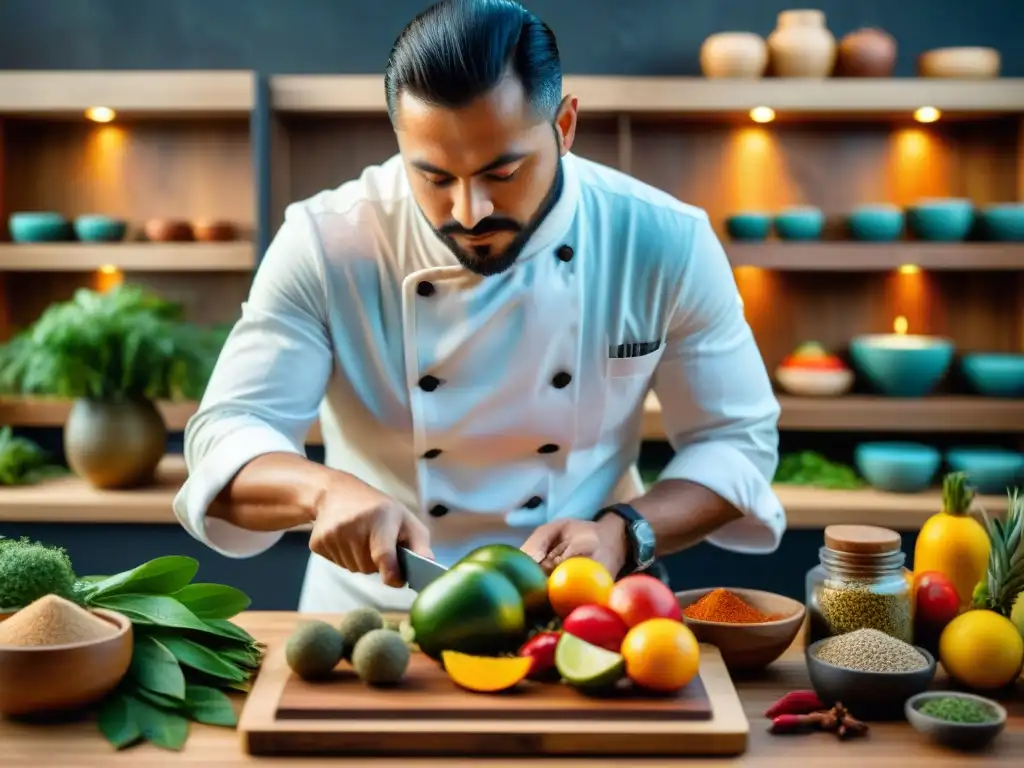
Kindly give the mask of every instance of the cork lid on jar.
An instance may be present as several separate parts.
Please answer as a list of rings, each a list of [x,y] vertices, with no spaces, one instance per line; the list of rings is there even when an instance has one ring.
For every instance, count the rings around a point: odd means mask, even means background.
[[[877,526],[853,525],[832,525],[825,528],[824,534],[825,546],[834,551],[862,554],[879,554],[897,551],[901,548],[901,537],[898,532]]]

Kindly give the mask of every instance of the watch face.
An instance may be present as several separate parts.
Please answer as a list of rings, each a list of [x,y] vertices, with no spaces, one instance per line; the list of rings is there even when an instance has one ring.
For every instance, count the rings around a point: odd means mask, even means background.
[[[635,553],[637,564],[640,568],[645,568],[654,560],[655,550],[655,539],[653,530],[647,521],[636,521],[631,526],[633,537],[636,547]]]

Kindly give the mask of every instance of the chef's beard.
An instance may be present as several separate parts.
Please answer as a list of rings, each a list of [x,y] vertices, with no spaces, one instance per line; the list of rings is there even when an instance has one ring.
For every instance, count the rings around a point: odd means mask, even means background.
[[[524,225],[506,217],[492,215],[482,220],[471,231],[453,223],[439,228],[431,227],[440,240],[448,247],[464,268],[482,276],[497,275],[509,269],[516,261],[530,239],[558,201],[563,188],[563,170],[561,157],[559,158],[554,179],[536,214]],[[478,235],[490,232],[516,232],[515,236],[505,248],[496,254],[490,245],[475,246],[468,250],[461,247],[451,233]]]

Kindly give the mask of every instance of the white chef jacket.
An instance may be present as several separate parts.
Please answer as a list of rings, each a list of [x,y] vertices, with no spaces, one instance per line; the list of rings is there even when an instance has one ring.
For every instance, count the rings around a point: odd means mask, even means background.
[[[675,455],[660,476],[702,483],[739,509],[744,516],[711,534],[709,542],[734,551],[765,554],[776,550],[785,528],[785,513],[770,484],[778,461],[778,404],[746,318],[729,262],[704,212],[606,166],[569,154],[563,157],[564,183],[561,196],[510,270],[484,278],[464,269],[432,231],[413,199],[400,155],[365,170],[359,178],[291,205],[254,278],[251,292],[224,347],[197,413],[187,423],[184,452],[190,475],[173,502],[177,517],[192,536],[228,557],[252,557],[272,547],[284,533],[251,532],[205,515],[210,502],[247,462],[270,451],[304,455],[304,437],[319,413],[327,466],[343,469],[398,500],[428,524],[435,556],[448,565],[478,545],[499,541],[519,546],[536,526],[557,518],[590,518],[601,506],[643,493],[636,466],[644,398],[653,387]],[[406,611],[416,593],[383,585],[378,575],[353,574],[316,555],[311,555],[298,609],[332,612],[367,604],[382,610]]]

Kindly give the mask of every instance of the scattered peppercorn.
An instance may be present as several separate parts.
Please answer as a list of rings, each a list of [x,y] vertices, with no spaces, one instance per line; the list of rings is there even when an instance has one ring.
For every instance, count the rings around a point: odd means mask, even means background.
[[[953,696],[945,696],[928,700],[918,708],[921,713],[948,722],[979,724],[993,722],[999,718],[989,705],[970,699]]]
[[[762,612],[754,608],[736,595],[722,588],[713,590],[685,609],[683,613],[686,617],[698,620],[720,623],[760,623],[774,620],[776,617]]]

